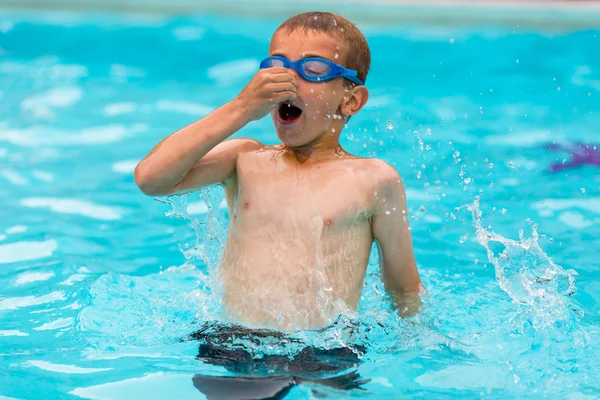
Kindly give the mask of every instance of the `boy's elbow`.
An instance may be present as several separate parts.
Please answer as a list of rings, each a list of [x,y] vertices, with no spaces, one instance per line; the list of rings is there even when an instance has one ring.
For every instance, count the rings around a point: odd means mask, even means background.
[[[134,179],[136,184],[139,188],[145,195],[152,196],[160,196],[169,194],[168,191],[163,188],[158,184],[158,180],[151,171],[140,162],[136,167],[134,173]]]

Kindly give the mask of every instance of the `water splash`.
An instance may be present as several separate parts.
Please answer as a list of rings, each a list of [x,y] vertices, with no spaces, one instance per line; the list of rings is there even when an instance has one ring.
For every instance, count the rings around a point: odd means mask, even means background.
[[[195,245],[191,248],[180,248],[186,260],[200,260],[207,266],[208,274],[208,279],[204,284],[204,288],[212,293],[216,303],[222,292],[220,266],[226,239],[227,221],[220,209],[220,204],[223,197],[222,188],[218,186],[211,186],[200,190],[200,197],[207,207],[207,211],[202,218],[191,216],[188,211],[188,195],[176,195],[167,197],[164,201],[173,208],[165,214],[168,216],[188,220],[195,233]]]
[[[471,212],[477,241],[486,251],[488,259],[494,266],[497,286],[511,298],[509,303],[499,297],[488,300],[484,306],[480,305],[473,310],[474,315],[462,315],[461,322],[464,327],[467,317],[478,318],[476,332],[469,328],[473,326],[469,323],[462,333],[454,332],[459,339],[468,344],[472,351],[479,359],[499,365],[511,376],[509,388],[512,392],[525,392],[552,393],[551,388],[584,386],[588,378],[586,374],[579,375],[577,371],[586,371],[584,365],[592,365],[596,362],[589,358],[590,343],[588,332],[582,322],[584,314],[571,298],[576,293],[575,282],[576,273],[573,269],[566,270],[553,262],[540,246],[537,226],[533,224],[531,237],[525,238],[522,231],[519,232],[519,240],[508,239],[483,227],[479,197],[475,197],[473,204],[462,206]],[[504,248],[500,251],[494,251],[497,246]]]
[[[576,293],[575,284],[576,270],[565,270],[552,261],[539,245],[539,236],[537,232],[537,225],[532,225],[532,234],[531,238],[525,238],[521,229],[518,241],[508,239],[499,234],[485,229],[481,223],[482,213],[479,207],[479,197],[476,196],[473,204],[467,206],[473,217],[473,225],[477,241],[485,248],[489,260],[495,267],[496,279],[502,290],[508,294],[514,302],[524,307],[518,321],[529,323],[536,329],[543,329],[551,326],[569,329],[577,325],[577,321],[584,315],[568,298]],[[505,248],[497,255],[490,247],[492,243],[499,243]]]
[[[195,245],[190,247],[180,246],[186,261],[182,266],[173,266],[157,273],[139,277],[108,273],[98,278],[90,288],[90,303],[79,313],[77,328],[85,337],[90,347],[83,353],[92,358],[99,358],[163,346],[170,343],[177,343],[205,321],[222,319],[219,267],[224,243],[224,216],[219,207],[222,195],[217,187],[201,190],[200,196],[207,206],[207,213],[197,218],[188,213],[188,195],[170,196],[162,201],[172,207],[165,215],[189,221],[195,233]],[[204,265],[193,265],[196,260],[201,261]]]
[[[77,329],[89,344],[84,353],[89,358],[102,358],[140,351],[149,352],[153,349],[177,343],[199,324],[199,314],[202,319],[216,317],[216,308],[210,292],[197,284],[209,278],[193,265],[186,264],[179,267],[171,267],[160,273],[138,277],[112,273],[104,274],[95,281],[89,289],[90,303],[81,310],[77,318]]]

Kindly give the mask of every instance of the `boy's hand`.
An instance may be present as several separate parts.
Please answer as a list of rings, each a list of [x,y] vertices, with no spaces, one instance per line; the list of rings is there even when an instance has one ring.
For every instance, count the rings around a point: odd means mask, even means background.
[[[288,69],[281,67],[272,67],[274,68],[260,69],[252,79],[235,99],[244,110],[248,120],[258,120],[264,117],[278,104],[287,101],[293,101],[297,95],[297,87],[298,83],[295,77]]]

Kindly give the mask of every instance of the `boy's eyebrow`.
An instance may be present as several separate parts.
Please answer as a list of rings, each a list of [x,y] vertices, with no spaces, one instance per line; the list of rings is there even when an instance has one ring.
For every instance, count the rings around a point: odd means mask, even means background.
[[[306,54],[304,54],[303,58],[315,57],[318,58],[328,59],[328,58],[321,55],[310,53]],[[270,56],[279,56],[287,58],[284,54],[280,53],[275,53]]]

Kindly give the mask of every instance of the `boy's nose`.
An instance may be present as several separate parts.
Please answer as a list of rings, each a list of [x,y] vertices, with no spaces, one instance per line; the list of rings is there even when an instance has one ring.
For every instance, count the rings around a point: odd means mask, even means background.
[[[290,73],[294,76],[298,83],[299,85],[302,79],[302,78],[298,72],[293,68],[289,68]]]

